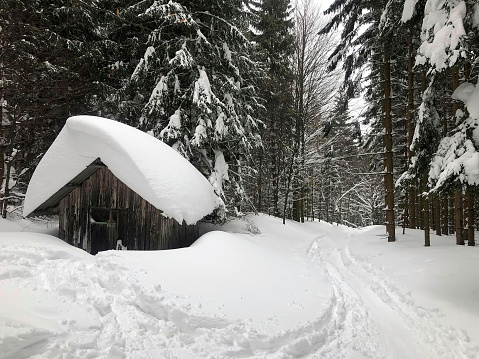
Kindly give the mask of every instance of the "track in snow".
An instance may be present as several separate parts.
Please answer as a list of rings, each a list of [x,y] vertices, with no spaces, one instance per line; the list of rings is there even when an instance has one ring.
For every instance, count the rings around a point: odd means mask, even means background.
[[[476,358],[478,352],[469,347],[467,334],[454,328],[442,326],[437,320],[440,313],[415,306],[411,296],[384,279],[381,273],[369,263],[354,257],[348,248],[349,239],[345,234],[343,238],[321,236],[312,241],[307,253],[327,275],[332,288],[332,295],[325,310],[308,324],[277,333],[268,333],[258,323],[242,320],[232,321],[212,316],[192,307],[185,299],[164,291],[160,287],[141,282],[144,273],[119,266],[113,254],[100,255],[94,262],[71,258],[67,253],[28,249],[3,250],[0,254],[0,263],[17,263],[7,272],[0,271],[0,281],[15,282],[22,291],[41,292],[48,298],[48,293],[61,293],[64,301],[58,303],[58,312],[64,311],[64,317],[59,319],[58,328],[38,329],[14,321],[0,323],[4,327],[8,328],[8,335],[0,338],[0,358],[243,358],[348,358],[353,359],[372,358],[419,358],[423,359],[452,358]],[[71,308],[80,308],[80,312],[70,318]]]
[[[444,327],[436,319],[441,314],[436,310],[428,310],[414,305],[414,301],[409,294],[405,294],[399,289],[381,277],[381,273],[369,263],[360,261],[351,254],[348,244],[350,239],[348,235],[342,238],[321,236],[313,241],[308,252],[326,271],[333,289],[333,297],[336,322],[337,329],[329,339],[327,344],[316,351],[311,357],[326,358],[472,358],[477,358],[477,352],[467,344],[469,340],[464,332],[451,327]]]

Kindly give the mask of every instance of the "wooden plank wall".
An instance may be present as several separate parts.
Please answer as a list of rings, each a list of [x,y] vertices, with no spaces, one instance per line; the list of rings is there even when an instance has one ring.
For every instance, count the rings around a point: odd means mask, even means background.
[[[194,242],[199,236],[197,225],[179,224],[176,220],[165,218],[160,211],[133,191],[117,178],[106,167],[102,167],[82,183],[81,187],[76,188],[60,202],[60,238],[73,245],[84,249],[90,253],[98,248],[99,242],[91,243],[99,240],[95,234],[109,232],[109,239],[101,238],[106,242],[99,247],[106,246],[110,249],[115,248],[117,239],[121,238],[124,246],[126,245],[129,250],[150,250],[179,248],[188,246]]]

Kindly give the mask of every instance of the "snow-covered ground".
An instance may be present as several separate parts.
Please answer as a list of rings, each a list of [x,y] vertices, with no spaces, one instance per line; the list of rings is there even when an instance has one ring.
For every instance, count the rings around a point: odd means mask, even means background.
[[[432,248],[422,247],[422,232],[409,230],[394,243],[387,243],[382,226],[357,230],[318,222],[301,224],[292,222],[282,225],[280,220],[265,215],[232,222],[221,228],[205,228],[206,233],[190,248],[155,252],[109,251],[92,256],[49,235],[53,229],[26,221],[0,221],[0,358],[7,358],[284,358],[302,357],[321,358],[479,358],[479,247],[454,246],[454,237],[431,237]]]

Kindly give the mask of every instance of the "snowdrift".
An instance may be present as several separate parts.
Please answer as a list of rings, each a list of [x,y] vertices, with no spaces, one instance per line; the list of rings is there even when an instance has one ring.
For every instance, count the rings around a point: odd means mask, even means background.
[[[152,252],[108,251],[94,256],[45,234],[21,232],[2,232],[2,228],[10,230],[33,229],[23,220],[18,226],[0,219],[0,357],[5,358],[259,358],[291,358],[300,357],[323,358],[477,358],[479,354],[479,284],[476,279],[479,260],[479,248],[455,246],[453,236],[431,237],[432,247],[423,248],[421,231],[410,231],[404,236],[399,234],[397,243],[388,243],[382,226],[356,230],[324,223],[287,223],[284,227],[279,219],[260,215],[245,222],[237,220],[218,230],[214,226],[190,248]],[[262,232],[253,236],[244,227],[257,227]]]

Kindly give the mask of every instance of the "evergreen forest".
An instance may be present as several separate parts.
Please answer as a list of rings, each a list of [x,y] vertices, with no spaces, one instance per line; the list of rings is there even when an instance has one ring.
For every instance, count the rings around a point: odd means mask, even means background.
[[[20,215],[23,197],[34,169],[70,116],[84,114],[107,117],[145,131],[171,146],[192,163],[211,183],[222,203],[210,220],[225,222],[229,217],[259,212],[300,222],[319,220],[355,227],[385,224],[389,241],[395,241],[395,231],[416,228],[424,229],[424,245],[430,246],[429,232],[455,236],[457,245],[474,245],[474,229],[479,229],[479,7],[477,0],[334,0],[326,9],[314,0],[1,0],[0,11],[0,176],[3,180],[0,195],[2,217]]]

